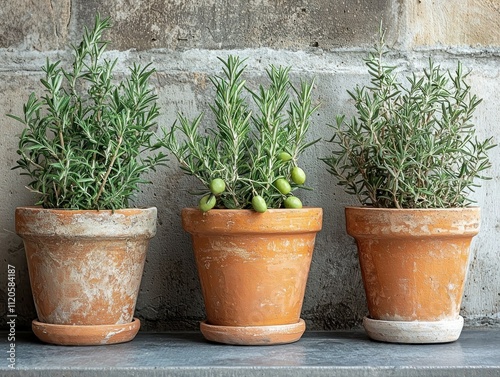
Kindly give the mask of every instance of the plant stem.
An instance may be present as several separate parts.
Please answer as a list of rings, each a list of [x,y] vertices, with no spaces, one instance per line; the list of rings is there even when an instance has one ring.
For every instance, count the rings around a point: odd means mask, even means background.
[[[118,155],[123,139],[123,135],[120,135],[115,151],[104,176],[98,192],[94,201],[94,204],[97,208],[97,204],[103,192],[109,176],[112,170],[114,164]]]

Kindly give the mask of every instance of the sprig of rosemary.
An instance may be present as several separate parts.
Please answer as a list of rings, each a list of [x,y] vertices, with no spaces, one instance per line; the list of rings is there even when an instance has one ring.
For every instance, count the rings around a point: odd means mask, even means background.
[[[475,179],[488,179],[482,173],[492,165],[486,152],[494,147],[492,139],[479,140],[475,133],[475,127],[472,121],[473,113],[482,100],[471,93],[471,88],[466,81],[467,75],[459,62],[455,72],[443,72],[430,58],[428,68],[423,70],[423,75],[414,74],[408,77],[406,84],[400,83],[394,71],[396,67],[385,65],[383,59],[387,52],[382,31],[379,42],[365,61],[371,80],[371,86],[356,87],[350,94],[354,101],[357,114],[349,121],[345,121],[345,116],[337,116],[332,141],[335,147],[331,156],[321,159],[328,165],[328,169],[338,180],[338,184],[345,187],[347,193],[355,195],[363,205],[390,208],[444,208],[465,206],[473,202],[468,196],[476,185]]]
[[[166,156],[161,152],[142,157],[143,153],[158,149],[161,145],[153,142],[154,132],[159,111],[156,102],[157,97],[149,87],[149,80],[154,71],[149,65],[144,67],[134,64],[130,69],[130,77],[115,84],[113,73],[117,60],[102,59],[108,42],[102,40],[103,31],[111,27],[109,18],[102,19],[97,14],[92,31],[85,28],[82,42],[77,46],[73,46],[74,60],[70,71],[63,68],[60,61],[51,63],[48,59],[44,68],[45,76],[41,81],[45,93],[39,99],[33,92],[23,108],[24,118],[8,115],[26,125],[20,137],[18,153],[21,157],[14,168],[21,168],[32,180],[28,185],[29,189],[40,196],[38,203],[47,208],[90,209],[114,209],[128,207],[130,198],[138,189],[139,184],[148,183],[140,177],[149,170],[166,161]]]

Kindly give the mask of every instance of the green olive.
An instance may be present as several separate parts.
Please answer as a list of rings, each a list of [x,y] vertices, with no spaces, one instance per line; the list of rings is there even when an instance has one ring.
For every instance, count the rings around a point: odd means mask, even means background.
[[[302,208],[302,204],[301,200],[297,197],[293,196],[288,196],[284,201],[284,206],[287,208],[299,209]]]
[[[284,178],[280,178],[276,180],[274,184],[278,190],[281,194],[286,195],[289,193],[290,193],[291,189],[290,183],[285,179]]]
[[[252,197],[252,205],[255,211],[258,212],[263,213],[267,211],[267,205],[263,197],[259,195]]]
[[[306,179],[306,175],[304,171],[299,167],[295,166],[292,170],[291,174],[291,178],[294,183],[301,185],[305,183]]]
[[[292,156],[287,152],[283,152],[285,151],[281,152],[280,152],[278,156],[279,159],[284,162],[290,161],[292,158]]]
[[[214,195],[210,194],[209,194],[202,197],[199,202],[199,207],[201,211],[206,212],[213,208],[214,207],[216,203],[216,199]]]
[[[224,180],[223,180],[220,178],[216,178],[212,180],[209,185],[210,190],[214,195],[218,195],[225,191],[226,186]]]

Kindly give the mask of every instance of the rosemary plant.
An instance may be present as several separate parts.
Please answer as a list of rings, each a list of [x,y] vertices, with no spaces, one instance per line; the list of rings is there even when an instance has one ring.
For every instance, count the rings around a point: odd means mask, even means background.
[[[114,209],[127,207],[131,196],[138,190],[138,185],[145,182],[141,175],[167,159],[162,152],[142,158],[140,154],[160,148],[160,144],[152,142],[159,112],[156,103],[156,96],[148,86],[148,81],[153,73],[153,69],[134,64],[130,69],[130,77],[116,83],[112,74],[118,60],[109,60],[102,58],[108,42],[102,40],[102,33],[111,26],[109,18],[101,19],[97,14],[92,31],[85,28],[82,42],[77,46],[73,46],[74,60],[69,70],[63,68],[60,61],[53,63],[48,60],[43,70],[46,76],[41,80],[45,93],[39,98],[33,92],[23,108],[24,118],[8,115],[26,125],[20,137],[18,153],[20,157],[15,168],[21,168],[32,180],[28,185],[29,189],[40,196],[39,205],[48,208],[83,209]]]
[[[487,153],[493,146],[492,139],[478,140],[471,117],[482,100],[471,94],[471,88],[466,82],[467,75],[459,62],[455,72],[444,72],[429,58],[429,65],[422,75],[414,74],[408,77],[406,83],[401,83],[394,71],[396,67],[384,64],[383,59],[388,51],[384,43],[384,36],[381,31],[380,39],[375,48],[365,61],[371,80],[371,86],[357,87],[349,93],[355,103],[356,115],[349,121],[345,121],[345,116],[337,116],[332,141],[335,147],[331,156],[323,159],[329,170],[338,180],[338,184],[344,187],[347,193],[355,195],[363,205],[388,208],[439,208],[462,207],[473,202],[468,196],[476,186],[475,178],[487,179],[482,173],[491,166]]]
[[[202,114],[191,121],[181,115],[164,139],[164,143],[177,159],[181,167],[187,174],[195,176],[202,184],[200,208],[206,212],[213,207],[235,209],[253,208],[257,211],[264,212],[268,208],[278,208],[283,205],[290,208],[301,208],[302,202],[291,193],[298,187],[303,187],[305,180],[305,172],[297,165],[299,157],[304,150],[315,142],[306,142],[306,134],[310,124],[310,117],[317,107],[312,105],[311,98],[313,82],[301,82],[299,89],[290,83],[289,74],[290,68],[270,66],[267,72],[270,83],[268,87],[261,86],[254,92],[247,87],[243,75],[245,67],[239,57],[229,56],[227,60],[219,59],[223,64],[223,75],[210,78],[216,92],[214,103],[211,107],[215,120],[215,127],[209,128],[206,134],[200,129]],[[253,100],[256,114],[251,111],[250,97]],[[181,140],[177,139],[177,134],[183,135]]]

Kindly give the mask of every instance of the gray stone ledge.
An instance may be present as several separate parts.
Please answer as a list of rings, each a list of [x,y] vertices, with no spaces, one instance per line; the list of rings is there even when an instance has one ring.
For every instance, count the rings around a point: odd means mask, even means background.
[[[225,377],[234,376],[267,376],[271,377],[316,376],[376,377],[381,376],[428,376],[432,377],[443,376],[500,376],[500,329],[465,329],[457,342],[446,344],[416,345],[386,344],[372,341],[361,331],[321,332],[307,332],[299,342],[287,345],[262,347],[229,346],[205,342],[200,333],[140,333],[132,342],[116,345],[92,347],[67,347],[42,344],[30,333],[17,334],[16,345],[16,370],[9,371],[5,356],[0,366],[0,376],[12,376],[27,377],[36,376],[67,377],[108,376],[112,377],[209,376]],[[6,355],[7,335],[2,333],[2,353]]]

